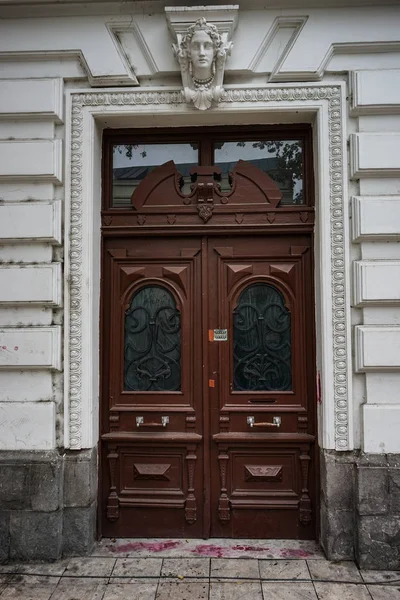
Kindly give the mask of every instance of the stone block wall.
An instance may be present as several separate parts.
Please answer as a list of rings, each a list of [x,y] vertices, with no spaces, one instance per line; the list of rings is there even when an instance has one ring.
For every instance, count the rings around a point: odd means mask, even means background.
[[[400,569],[400,455],[391,454],[383,455],[366,454],[357,452],[339,453],[332,451],[321,451],[320,461],[321,467],[321,544],[329,560],[355,560],[361,568],[371,569],[394,570]]]
[[[96,449],[61,455],[58,451],[40,452],[3,452],[0,456],[0,563],[7,560],[22,561],[49,561],[56,560],[64,556],[89,553],[92,549],[96,533],[97,487],[97,452]]]
[[[363,568],[378,569],[400,569],[400,455],[375,455],[369,454],[361,456],[355,467],[355,552],[357,561]]]

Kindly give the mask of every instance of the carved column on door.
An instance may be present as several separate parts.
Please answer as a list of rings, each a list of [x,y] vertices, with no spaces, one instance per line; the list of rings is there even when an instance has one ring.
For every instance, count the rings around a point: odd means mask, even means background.
[[[195,454],[196,447],[195,445],[187,447],[188,452],[186,456],[187,465],[188,471],[188,493],[185,506],[185,517],[187,522],[191,524],[196,522],[197,516],[197,508],[194,485],[195,473],[195,468],[197,457],[196,452]]]
[[[218,516],[221,521],[230,521],[230,508],[226,485],[227,471],[229,456],[227,452],[227,448],[220,448],[218,457],[220,469],[221,488],[218,509]]]
[[[108,497],[107,506],[107,516],[108,520],[112,521],[116,521],[119,517],[119,500],[117,492],[116,481],[116,472],[117,464],[119,456],[117,450],[117,446],[109,446],[109,452],[107,456],[109,462],[110,482],[110,492]]]
[[[301,471],[302,481],[301,497],[299,507],[300,511],[299,518],[300,522],[305,526],[309,525],[311,522],[311,500],[308,491],[309,467],[311,459],[308,446],[303,446],[300,450]]]

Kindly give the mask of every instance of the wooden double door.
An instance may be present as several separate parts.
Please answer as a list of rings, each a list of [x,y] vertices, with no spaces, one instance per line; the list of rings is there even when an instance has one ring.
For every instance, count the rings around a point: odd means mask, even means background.
[[[104,385],[107,390],[103,424],[103,535],[137,537],[186,537],[313,538],[316,509],[315,498],[313,342],[311,268],[312,254],[311,235],[298,233],[283,235],[223,235],[111,238],[105,241],[104,290],[112,290],[105,298],[105,359]]]

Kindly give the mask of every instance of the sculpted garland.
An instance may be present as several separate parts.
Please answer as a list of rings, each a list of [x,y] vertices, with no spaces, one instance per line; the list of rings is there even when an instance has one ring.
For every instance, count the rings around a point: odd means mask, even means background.
[[[194,24],[189,27],[179,43],[172,45],[180,66],[183,86],[183,96],[188,104],[193,103],[196,108],[200,110],[209,109],[213,103],[218,103],[224,93],[223,84],[223,79],[226,60],[232,49],[232,42],[224,42],[216,26],[207,22],[205,18],[201,17]]]

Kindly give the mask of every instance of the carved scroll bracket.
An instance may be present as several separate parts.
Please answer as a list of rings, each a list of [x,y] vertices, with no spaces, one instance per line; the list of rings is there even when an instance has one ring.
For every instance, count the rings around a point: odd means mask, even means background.
[[[213,212],[216,193],[219,189],[216,179],[221,177],[221,169],[215,166],[203,167],[198,166],[189,171],[194,182],[192,185],[192,192],[191,196],[196,198],[197,202],[197,208],[199,215],[205,223],[211,218]]]
[[[119,517],[119,500],[117,492],[116,481],[116,474],[117,464],[119,457],[116,446],[110,446],[108,455],[107,456],[109,462],[110,484],[110,489],[108,498],[107,503],[107,516],[108,520],[112,521],[116,521]]]
[[[220,473],[221,485],[220,495],[218,507],[218,514],[220,521],[226,522],[230,520],[230,508],[229,499],[227,493],[226,481],[227,477],[227,469],[229,458],[226,448],[220,448],[220,451],[218,457],[220,469]]]
[[[311,459],[308,447],[302,447],[300,457],[301,464],[302,482],[302,486],[300,503],[299,508],[300,509],[299,518],[300,522],[305,526],[309,525],[311,522],[311,500],[309,496],[308,484],[309,474],[309,467]]]
[[[195,523],[197,518],[197,508],[194,485],[195,473],[195,468],[197,457],[196,452],[195,454],[196,446],[194,445],[189,447],[186,457],[188,472],[188,493],[185,506],[185,515],[186,521],[190,524]]]

